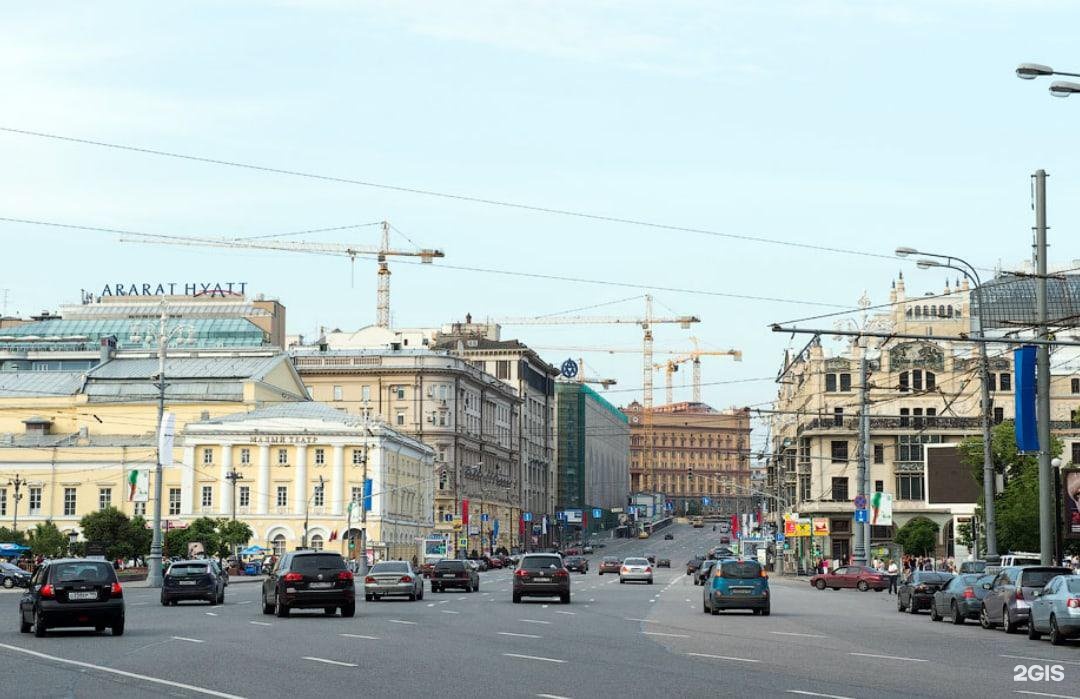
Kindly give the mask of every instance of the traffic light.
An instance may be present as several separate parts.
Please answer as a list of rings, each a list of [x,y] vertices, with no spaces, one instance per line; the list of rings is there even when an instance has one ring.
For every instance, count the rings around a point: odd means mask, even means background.
[[[694,474],[693,469],[691,466],[688,470],[688,480],[692,481],[694,478]]]

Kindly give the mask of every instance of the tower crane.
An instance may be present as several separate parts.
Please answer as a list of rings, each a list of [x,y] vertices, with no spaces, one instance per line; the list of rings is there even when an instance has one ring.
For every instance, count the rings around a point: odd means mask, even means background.
[[[690,337],[695,347],[691,352],[672,358],[661,364],[655,364],[654,369],[665,369],[665,379],[666,401],[669,404],[673,402],[673,374],[678,371],[679,365],[688,362],[692,362],[693,372],[692,378],[693,394],[693,402],[701,403],[701,369],[700,356],[731,356],[736,361],[742,361],[742,351],[734,349],[711,351],[699,349],[697,337]]]
[[[125,234],[120,237],[120,242],[185,246],[194,246],[239,249],[272,250],[348,257],[352,262],[359,256],[375,256],[378,263],[377,279],[378,283],[376,313],[376,326],[390,327],[390,273],[387,256],[419,257],[422,264],[431,264],[435,258],[446,257],[441,249],[424,248],[417,250],[403,250],[391,249],[389,243],[390,224],[384,220],[381,224],[381,238],[379,247],[353,245],[349,244],[296,241],[275,241],[232,238],[197,237],[145,234]]]

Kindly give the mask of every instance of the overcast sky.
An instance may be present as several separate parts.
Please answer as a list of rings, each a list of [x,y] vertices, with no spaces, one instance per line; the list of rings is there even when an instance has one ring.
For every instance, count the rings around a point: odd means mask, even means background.
[[[673,289],[655,291],[658,312],[697,314],[704,322],[692,331],[658,327],[657,347],[686,350],[692,333],[707,347],[742,349],[743,363],[704,358],[705,400],[717,407],[763,404],[775,395],[774,376],[784,348],[806,340],[771,334],[767,324],[853,306],[865,288],[874,302],[886,301],[890,281],[903,268],[910,292],[939,291],[945,277],[887,257],[901,244],[957,254],[984,268],[1014,267],[1030,255],[1030,172],[1048,169],[1052,260],[1080,258],[1072,235],[1080,211],[1079,98],[1053,99],[1045,79],[1029,83],[1013,76],[1016,63],[1033,61],[1080,73],[1076,3],[1026,1],[554,2],[297,2],[96,3],[7,3],[0,11],[0,125],[381,184],[697,229],[713,234],[654,228],[187,161],[0,132],[0,216],[178,235],[259,235],[388,220],[413,242],[446,250],[446,259],[424,267],[392,261],[392,312],[397,326],[430,326],[457,319],[547,314],[642,295],[642,285]],[[112,234],[0,222],[6,311],[25,314],[57,306],[111,283],[240,281],[287,304],[290,332],[314,335],[319,325],[349,329],[374,322],[375,264],[338,258],[123,244]],[[555,364],[582,353],[564,347],[639,348],[642,334],[631,325],[508,328]],[[587,372],[619,379],[610,400],[624,405],[643,384],[640,355],[587,355]],[[377,229],[370,227],[301,237],[307,240],[377,245]],[[623,283],[625,287],[449,269],[450,265]],[[856,255],[728,238],[716,234],[755,237],[883,255]],[[582,313],[639,315],[641,299]],[[394,246],[413,244],[395,233]]]

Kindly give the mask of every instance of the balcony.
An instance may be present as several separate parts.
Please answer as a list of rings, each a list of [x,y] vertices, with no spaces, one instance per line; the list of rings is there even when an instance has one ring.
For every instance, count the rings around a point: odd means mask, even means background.
[[[980,417],[922,416],[913,416],[909,417],[870,417],[870,430],[954,430],[977,431],[981,429],[982,421]],[[831,416],[812,419],[803,425],[801,431],[854,432],[859,429],[859,420],[857,416],[845,417],[839,420]]]

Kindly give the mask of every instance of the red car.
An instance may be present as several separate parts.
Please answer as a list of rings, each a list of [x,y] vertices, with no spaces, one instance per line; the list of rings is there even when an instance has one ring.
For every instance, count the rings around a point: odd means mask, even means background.
[[[496,556],[491,556],[489,557],[485,557],[485,561],[486,560],[490,569],[500,569],[504,567],[503,561],[500,557]]]
[[[828,588],[835,589],[845,588],[866,591],[870,589],[881,591],[888,589],[889,583],[887,576],[871,568],[853,565],[851,566],[843,566],[824,574],[818,574],[811,577],[809,581],[812,586],[820,590]]]

